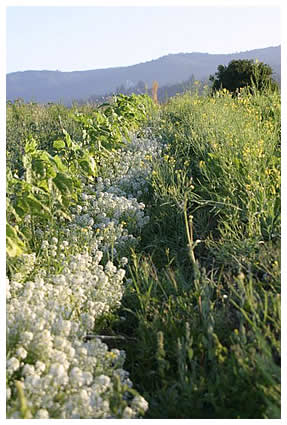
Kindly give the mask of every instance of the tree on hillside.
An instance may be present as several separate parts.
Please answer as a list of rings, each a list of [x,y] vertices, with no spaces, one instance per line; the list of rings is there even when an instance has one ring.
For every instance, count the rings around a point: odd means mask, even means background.
[[[239,89],[245,87],[254,85],[260,90],[264,89],[267,85],[274,89],[278,87],[277,83],[272,79],[272,68],[268,65],[261,62],[250,60],[232,60],[227,66],[219,65],[215,74],[210,76],[209,79],[212,83],[212,90],[215,91],[224,88],[234,93]]]

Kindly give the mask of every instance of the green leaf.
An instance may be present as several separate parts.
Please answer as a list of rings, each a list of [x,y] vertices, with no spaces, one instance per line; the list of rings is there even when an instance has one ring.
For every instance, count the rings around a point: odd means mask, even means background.
[[[65,141],[68,148],[70,148],[72,145],[72,140],[70,136],[66,130],[64,129],[63,128],[63,132],[65,136]]]
[[[33,194],[29,194],[25,199],[25,201],[29,207],[30,213],[30,214],[34,215],[43,216],[47,214],[48,214],[49,217],[51,214],[49,208],[37,199]]]
[[[56,186],[60,192],[61,194],[65,194],[72,193],[74,187],[72,178],[71,178],[66,175],[62,173],[57,173],[57,175],[53,180],[53,182]]]
[[[6,225],[6,251],[8,256],[11,257],[15,257],[23,253],[25,246],[23,242],[20,238],[16,229],[12,227],[8,222]]]
[[[96,163],[93,157],[87,154],[85,154],[83,158],[79,161],[79,164],[82,169],[87,175],[96,176],[97,169],[96,164]]]
[[[17,212],[13,206],[9,198],[6,198],[6,216],[8,217],[12,217],[15,222],[19,222],[21,219]]]
[[[49,181],[46,179],[42,179],[44,180],[38,180],[37,183],[37,189],[45,190],[44,191],[45,193],[49,193],[50,189],[49,188]]]
[[[56,166],[58,171],[65,173],[67,170],[66,166],[63,163],[61,159],[58,155],[55,155],[52,159],[52,160]]]
[[[64,140],[55,140],[53,143],[53,148],[57,150],[60,150],[65,148],[66,146],[66,144]]]
[[[41,177],[46,178],[52,178],[56,176],[56,171],[53,166],[54,165],[51,161],[49,157],[47,158],[39,156],[39,158],[35,159],[33,158],[32,166],[33,168],[33,172],[35,173]]]

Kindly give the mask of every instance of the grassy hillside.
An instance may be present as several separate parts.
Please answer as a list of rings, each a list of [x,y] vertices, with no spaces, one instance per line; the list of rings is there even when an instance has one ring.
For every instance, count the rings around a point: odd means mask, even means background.
[[[146,96],[118,97],[109,105],[98,108],[88,105],[70,109],[57,105],[16,104],[7,106],[8,197],[7,319],[7,415],[11,418],[50,418],[247,419],[280,418],[280,141],[280,96],[277,92],[251,93],[244,91],[235,99],[225,90],[213,96],[190,93],[172,99],[159,107]]]

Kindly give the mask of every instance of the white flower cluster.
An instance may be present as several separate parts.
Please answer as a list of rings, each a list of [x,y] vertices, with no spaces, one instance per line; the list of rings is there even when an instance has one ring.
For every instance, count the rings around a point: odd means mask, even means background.
[[[56,237],[41,229],[41,256],[36,260],[35,253],[20,257],[17,271],[7,283],[7,323],[8,333],[7,380],[7,417],[12,418],[21,418],[21,403],[19,393],[15,386],[16,380],[22,387],[30,416],[34,418],[137,418],[148,409],[147,402],[139,395],[130,395],[129,390],[132,386],[128,372],[123,369],[125,353],[115,349],[111,350],[98,338],[86,338],[92,332],[97,318],[120,306],[124,288],[125,270],[121,268],[127,265],[130,248],[135,246],[140,231],[150,218],[144,214],[145,205],[137,200],[147,189],[146,177],[151,171],[151,160],[160,155],[160,149],[154,141],[135,139],[110,159],[109,178],[98,178],[96,184],[89,183],[84,189],[81,204],[74,209],[71,223],[63,228],[60,223]]]
[[[66,329],[68,319],[74,330],[80,326],[80,336],[85,331],[90,331],[93,327],[96,318],[114,308],[119,306],[123,291],[123,279],[126,271],[119,269],[110,261],[104,267],[99,263],[103,254],[100,250],[92,257],[87,254],[80,254],[70,257],[61,274],[53,275],[46,275],[44,279],[39,277],[33,281],[29,281],[22,284],[14,280],[9,284],[9,291],[11,299],[8,311],[11,315],[12,324],[8,321],[9,332],[13,334],[24,324],[26,328],[37,329],[39,325],[41,332],[43,326],[40,319],[45,313],[45,326],[52,330],[55,335],[64,332],[63,325]],[[72,333],[77,336],[77,331]],[[37,323],[35,323],[35,318],[37,316]]]
[[[149,216],[144,213],[145,204],[138,201],[148,190],[147,176],[151,173],[154,160],[161,155],[161,147],[159,143],[153,140],[134,138],[131,142],[127,142],[124,148],[114,152],[104,160],[102,166],[109,178],[98,177],[95,184],[89,183],[82,194],[82,202],[73,211],[73,221],[68,228],[75,234],[79,227],[88,231],[90,252],[97,249],[108,252],[112,258],[119,258],[127,255],[131,248],[134,248],[137,242],[136,238],[140,233],[141,229],[149,222]]]
[[[117,225],[123,221],[129,225],[131,231],[136,232],[144,226],[149,221],[144,215],[145,204],[139,202],[134,198],[127,199],[125,196],[118,196],[112,193],[104,192],[99,192],[95,195],[90,195],[88,199],[85,203],[86,208],[82,208],[81,212],[73,216],[76,224],[86,228],[91,226],[95,229],[103,229],[109,225],[112,222]]]
[[[158,141],[150,139],[142,139],[134,138],[131,142],[126,142],[126,146],[113,155],[113,160],[109,162],[106,173],[107,177],[98,180],[98,183],[96,187],[97,191],[104,191],[127,197],[135,197],[140,200],[144,193],[148,193],[147,177],[152,171],[152,164],[154,160],[160,157],[162,149]]]
[[[7,283],[7,289],[9,302],[7,306],[8,348],[7,372],[8,382],[12,383],[15,378],[21,379],[28,405],[33,413],[33,417],[86,418],[94,418],[109,417],[113,415],[109,406],[109,400],[113,391],[113,376],[119,376],[121,385],[131,386],[127,371],[123,372],[124,353],[117,350],[108,351],[108,347],[98,339],[84,342],[87,332],[91,332],[96,319],[111,308],[119,305],[123,290],[122,284],[125,273],[124,269],[117,269],[110,260],[104,267],[99,264],[103,253],[98,251],[93,258],[87,254],[72,256],[61,274],[48,276],[23,283],[12,281]],[[19,418],[18,400],[14,393],[7,414],[12,418]],[[7,393],[11,399],[11,387]],[[134,409],[133,417],[138,413]]]

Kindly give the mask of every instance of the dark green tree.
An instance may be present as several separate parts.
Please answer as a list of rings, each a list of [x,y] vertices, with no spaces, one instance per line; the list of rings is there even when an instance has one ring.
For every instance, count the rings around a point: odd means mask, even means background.
[[[278,86],[272,76],[272,68],[268,65],[258,61],[254,62],[254,60],[233,60],[227,66],[219,65],[215,74],[210,76],[209,79],[212,83],[212,90],[215,91],[225,88],[231,92],[235,93],[241,88],[255,85],[260,91],[267,87],[270,87],[275,90]]]

